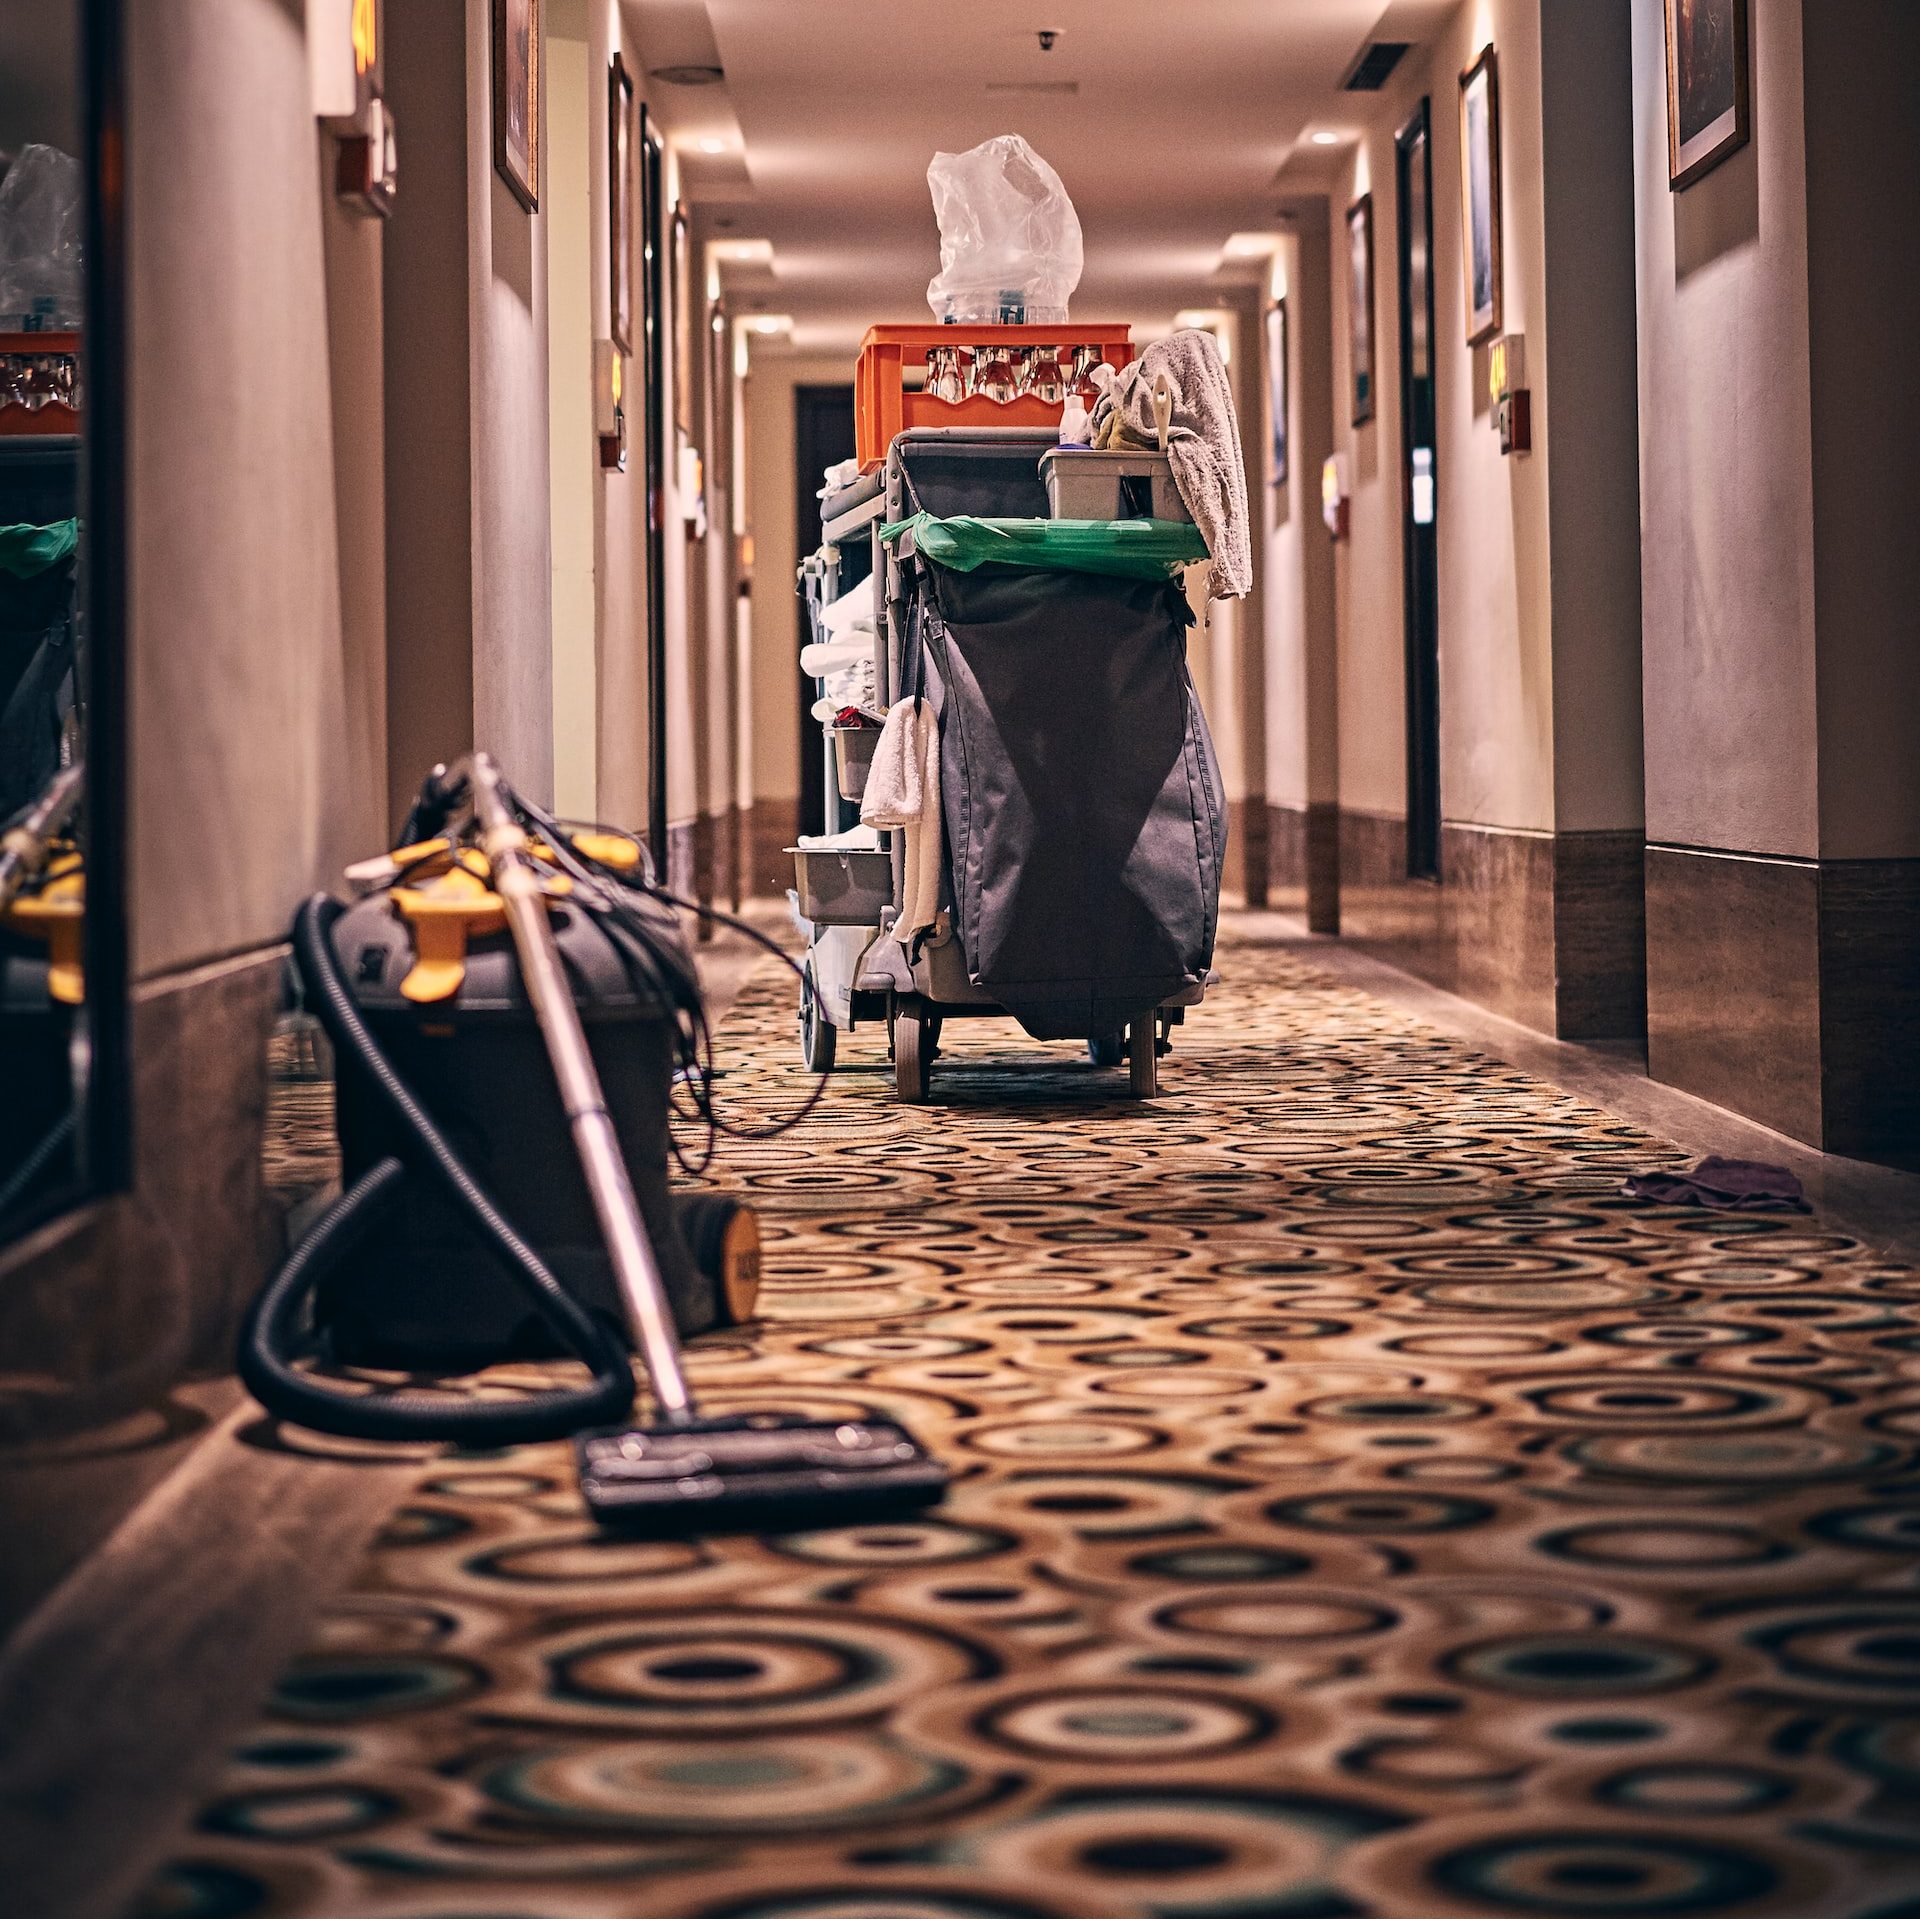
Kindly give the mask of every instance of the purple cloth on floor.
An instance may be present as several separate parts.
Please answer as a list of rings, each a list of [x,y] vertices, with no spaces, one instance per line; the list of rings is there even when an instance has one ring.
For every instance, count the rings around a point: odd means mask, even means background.
[[[1693,1205],[1729,1210],[1780,1210],[1809,1211],[1800,1181],[1789,1169],[1765,1163],[1708,1156],[1686,1170],[1665,1170],[1627,1176],[1622,1189],[1626,1196],[1662,1204]]]

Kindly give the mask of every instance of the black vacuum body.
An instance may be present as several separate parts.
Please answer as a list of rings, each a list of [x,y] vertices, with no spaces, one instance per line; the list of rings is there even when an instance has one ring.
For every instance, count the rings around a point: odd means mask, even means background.
[[[386,894],[373,894],[348,909],[333,926],[333,947],[364,1020],[389,1061],[492,1199],[574,1299],[615,1330],[624,1323],[600,1230],[509,935],[503,931],[473,940],[459,989],[448,999],[418,1004],[400,991],[417,957],[410,932]],[[565,1350],[487,1245],[437,1185],[414,1180],[380,1226],[316,1290],[315,1315],[333,1359],[348,1364],[466,1371],[510,1359],[554,1358]],[[696,1261],[682,1227],[700,1231],[699,1205],[675,1207],[667,1187],[669,1097],[674,1066],[672,1007],[592,914],[556,901],[553,928],[682,1337],[707,1330],[730,1316],[712,1258]],[[337,1055],[337,1128],[347,1186],[387,1157],[405,1158],[409,1141],[359,1063],[344,1049]],[[658,937],[685,954],[678,928],[662,909]]]
[[[38,1152],[73,1111],[78,1086],[73,1059],[77,1008],[55,1001],[48,987],[49,965],[46,945],[0,930],[0,1059],[6,1062],[4,1095],[0,1095],[0,1182]]]

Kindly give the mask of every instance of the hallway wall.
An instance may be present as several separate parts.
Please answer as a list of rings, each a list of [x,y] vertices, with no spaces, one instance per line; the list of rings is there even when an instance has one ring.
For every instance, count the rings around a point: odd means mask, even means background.
[[[1338,640],[1335,616],[1334,547],[1321,518],[1320,471],[1334,444],[1329,223],[1324,201],[1295,204],[1270,272],[1269,297],[1286,303],[1288,474],[1283,485],[1267,484],[1272,417],[1268,335],[1261,329],[1263,453],[1248,475],[1262,546],[1265,701],[1264,735],[1270,900],[1277,909],[1299,914],[1316,933],[1339,931]]]
[[[598,818],[598,642],[595,613],[598,447],[594,429],[594,232],[591,164],[594,76],[584,0],[551,8],[548,21],[548,162],[551,191],[545,222],[548,251],[548,398],[555,805],[564,816]]]
[[[523,209],[493,165],[491,129],[491,0],[422,0],[388,25],[387,84],[399,128],[417,128],[388,238],[387,305],[389,616],[396,643],[389,656],[391,806],[396,818],[427,767],[484,743],[531,796],[551,800],[553,769],[547,414],[546,263],[542,215]]]
[[[332,146],[313,120],[302,19],[275,0],[207,0],[194,8],[130,7],[126,12],[130,447],[129,664],[132,1189],[8,1249],[3,1342],[15,1366],[71,1385],[56,1410],[67,1419],[142,1402],[192,1361],[226,1361],[236,1314],[257,1283],[273,1241],[259,1170],[267,1035],[280,1000],[284,931],[295,904],[385,823],[380,728],[385,648],[378,559],[380,268],[378,236],[344,221],[331,197]]]
[[[1657,0],[1634,0],[1633,29],[1643,495],[1651,1068],[1656,1075],[1830,1150],[1920,1158],[1920,1015],[1912,985],[1920,934],[1920,765],[1911,747],[1920,668],[1911,640],[1920,562],[1908,523],[1920,405],[1909,361],[1920,305],[1911,263],[1920,244],[1920,154],[1911,102],[1920,73],[1920,16],[1891,0],[1784,1],[1752,11],[1752,139],[1679,194],[1668,190],[1662,20]]]
[[[1299,475],[1307,521],[1277,507],[1267,546],[1277,591],[1269,667],[1311,719],[1276,768],[1275,874],[1322,931],[1339,927],[1425,977],[1561,1037],[1637,1035],[1644,1021],[1639,743],[1638,541],[1632,350],[1629,53],[1624,16],[1581,0],[1467,0],[1369,106],[1362,136],[1332,180],[1326,230],[1301,228],[1285,270],[1321,280],[1314,303],[1289,299],[1295,353],[1321,353],[1319,298],[1328,298],[1331,445],[1348,467],[1350,536],[1332,548],[1332,636],[1299,560],[1320,540],[1317,456]],[[1425,97],[1430,101],[1435,337],[1441,882],[1408,881],[1404,522],[1395,137]],[[1534,426],[1532,452],[1502,456],[1486,393],[1488,348],[1466,346],[1457,79],[1490,41],[1499,59],[1504,333],[1523,336]],[[1347,209],[1372,196],[1374,413],[1354,425]],[[1296,450],[1308,448],[1318,394],[1296,398]],[[1307,662],[1324,658],[1331,686],[1307,679]]]

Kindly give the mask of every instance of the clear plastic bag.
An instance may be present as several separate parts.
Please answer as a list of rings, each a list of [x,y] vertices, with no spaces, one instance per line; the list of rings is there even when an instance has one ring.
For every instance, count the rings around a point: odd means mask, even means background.
[[[0,180],[0,329],[71,329],[81,326],[83,314],[82,246],[82,177],[78,161],[57,148],[27,143]]]
[[[938,321],[1064,323],[1084,265],[1081,227],[1069,196],[1055,171],[1018,135],[1001,135],[961,154],[935,153],[927,177],[941,236],[941,270],[928,287],[929,306]]]

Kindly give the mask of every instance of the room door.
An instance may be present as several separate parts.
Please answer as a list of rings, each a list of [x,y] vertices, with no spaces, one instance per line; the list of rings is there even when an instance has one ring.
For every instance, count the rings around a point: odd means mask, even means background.
[[[1424,99],[1396,139],[1402,468],[1408,874],[1413,878],[1440,878],[1440,737],[1434,347],[1430,134],[1429,103]]]

